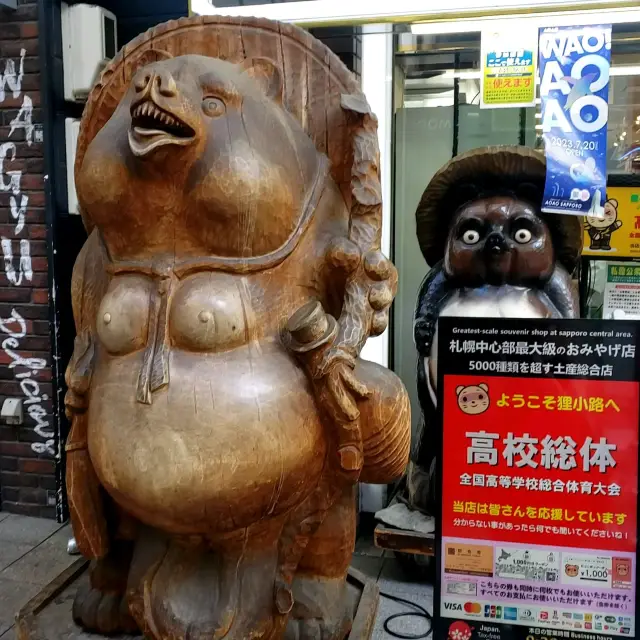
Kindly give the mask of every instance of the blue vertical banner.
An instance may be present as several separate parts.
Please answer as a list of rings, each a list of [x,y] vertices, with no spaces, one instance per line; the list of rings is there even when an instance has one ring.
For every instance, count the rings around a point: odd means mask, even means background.
[[[606,198],[606,170],[608,103],[611,51],[611,25],[590,25],[585,26],[551,27],[541,29],[539,35],[539,53],[541,112],[541,120],[547,164],[547,172],[542,211],[546,212],[603,217]]]

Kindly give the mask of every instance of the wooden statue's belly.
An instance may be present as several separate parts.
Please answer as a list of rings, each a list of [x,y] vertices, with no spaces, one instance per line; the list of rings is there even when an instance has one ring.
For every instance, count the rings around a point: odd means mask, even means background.
[[[305,498],[318,481],[325,461],[326,441],[306,375],[277,342],[253,342],[229,351],[214,353],[195,352],[172,348],[169,360],[170,385],[153,393],[151,405],[136,401],[136,386],[144,352],[100,357],[93,377],[89,415],[89,450],[96,471],[104,487],[120,505],[143,522],[176,533],[219,533],[244,527],[264,518],[281,513]]]

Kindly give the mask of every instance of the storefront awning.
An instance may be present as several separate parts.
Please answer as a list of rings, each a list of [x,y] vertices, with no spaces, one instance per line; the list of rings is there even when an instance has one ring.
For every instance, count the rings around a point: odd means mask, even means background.
[[[397,0],[391,3],[386,0],[313,0],[294,2],[267,3],[255,5],[234,7],[215,7],[215,0],[190,0],[191,14],[199,15],[254,16],[298,24],[307,27],[384,23],[448,21],[464,18],[474,18],[501,15],[513,15],[539,13],[551,13],[571,11],[607,10],[637,8],[637,0],[530,0],[525,5],[519,0],[504,0],[496,3],[485,0],[432,0],[427,3],[423,0]]]

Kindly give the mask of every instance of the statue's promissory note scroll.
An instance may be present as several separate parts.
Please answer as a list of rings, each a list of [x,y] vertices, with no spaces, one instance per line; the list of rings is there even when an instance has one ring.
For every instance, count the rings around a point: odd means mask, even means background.
[[[343,639],[349,631],[352,616],[345,577],[355,542],[355,482],[388,483],[402,474],[409,453],[410,421],[407,393],[392,372],[358,358],[367,337],[384,332],[397,281],[395,267],[380,253],[381,209],[376,122],[353,76],[328,49],[298,28],[257,20],[243,21],[214,17],[169,22],[137,38],[116,57],[90,95],[81,126],[76,165],[76,183],[84,221],[90,235],[75,265],[72,288],[77,339],[68,372],[67,412],[74,422],[67,444],[67,486],[74,533],[82,554],[92,559],[91,587],[77,593],[73,617],[85,628],[103,633],[139,630],[152,639]]]

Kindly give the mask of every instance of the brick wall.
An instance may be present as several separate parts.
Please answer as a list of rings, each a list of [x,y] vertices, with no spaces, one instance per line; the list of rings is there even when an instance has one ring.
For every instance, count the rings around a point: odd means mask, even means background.
[[[18,10],[0,9],[0,236],[4,264],[0,273],[0,398],[13,397],[23,399],[24,421],[19,427],[0,424],[0,508],[4,511],[55,518],[56,481],[55,474],[56,441],[52,405],[53,399],[49,313],[49,284],[47,250],[47,219],[45,213],[45,173],[43,153],[38,26],[38,2],[19,0]]]

